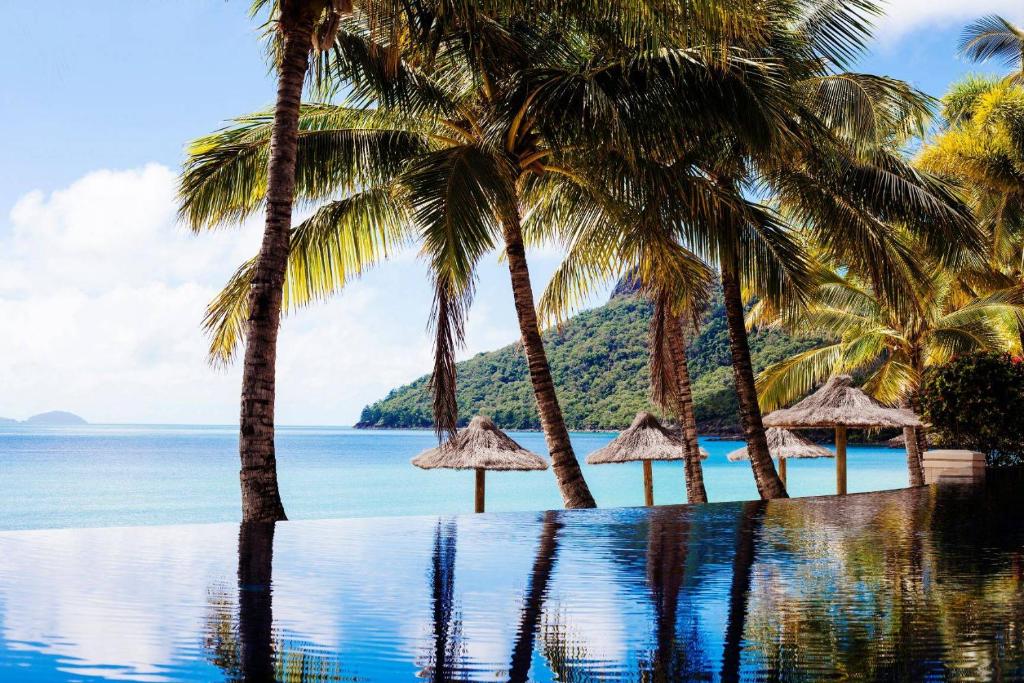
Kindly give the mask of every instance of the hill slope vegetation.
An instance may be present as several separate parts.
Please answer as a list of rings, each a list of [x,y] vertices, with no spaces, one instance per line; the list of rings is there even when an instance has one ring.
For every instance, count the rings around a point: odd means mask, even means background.
[[[638,410],[650,409],[647,341],[651,306],[630,292],[617,290],[606,305],[576,315],[561,327],[543,334],[561,406],[568,426],[572,430],[614,430],[628,426]],[[517,343],[492,351],[479,354],[458,364],[458,398],[461,425],[476,414],[489,415],[504,429],[540,429],[524,355]],[[736,433],[739,421],[733,383],[724,308],[719,297],[715,299],[705,315],[700,334],[693,340],[688,353],[694,389],[696,415],[703,433]],[[358,428],[429,428],[432,424],[427,375],[391,391],[386,397],[363,408]],[[791,337],[778,331],[757,331],[750,336],[755,370],[817,344],[817,339]]]

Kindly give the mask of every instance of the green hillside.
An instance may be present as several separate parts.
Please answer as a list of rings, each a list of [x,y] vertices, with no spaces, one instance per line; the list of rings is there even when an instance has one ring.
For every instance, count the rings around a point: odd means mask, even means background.
[[[651,305],[629,294],[617,293],[605,305],[576,315],[559,330],[549,330],[544,337],[558,394],[568,427],[575,430],[618,429],[628,425],[638,410],[650,408],[647,342]],[[460,423],[479,413],[492,416],[498,425],[507,429],[540,429],[525,358],[519,345],[512,345],[478,355],[458,364]],[[704,433],[727,433],[739,429],[724,309],[718,298],[707,311],[700,335],[692,343],[689,354],[697,418]],[[384,398],[364,408],[358,426],[365,428],[426,428],[432,426],[431,407],[426,375],[407,385],[394,389]],[[815,344],[817,340],[793,338],[776,331],[754,333],[751,338],[755,370]]]

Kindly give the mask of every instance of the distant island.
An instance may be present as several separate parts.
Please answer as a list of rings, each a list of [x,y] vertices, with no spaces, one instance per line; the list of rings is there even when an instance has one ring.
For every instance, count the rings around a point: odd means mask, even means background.
[[[31,416],[27,420],[21,421],[10,418],[0,417],[0,425],[27,424],[45,426],[64,426],[85,425],[89,423],[86,420],[79,416],[70,412],[64,411],[50,411]]]
[[[606,305],[577,314],[559,329],[546,330],[544,337],[566,424],[572,430],[618,430],[628,425],[638,411],[651,408],[647,345],[651,307],[628,283],[620,282]],[[503,429],[540,429],[526,363],[520,345],[516,344],[479,354],[458,364],[458,399],[460,425],[477,413],[488,414]],[[730,435],[739,433],[738,403],[735,396],[723,300],[717,292],[688,351],[697,419],[703,435]],[[428,376],[396,389],[363,409],[357,428],[429,428],[432,424]],[[756,330],[750,339],[755,370],[821,343],[817,336],[793,337],[778,330]]]

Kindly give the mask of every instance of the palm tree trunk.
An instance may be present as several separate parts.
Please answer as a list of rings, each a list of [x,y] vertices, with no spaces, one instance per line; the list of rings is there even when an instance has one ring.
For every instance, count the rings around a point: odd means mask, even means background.
[[[759,495],[764,499],[783,498],[788,496],[784,485],[778,476],[768,449],[766,435],[758,402],[748,340],[745,325],[743,305],[736,260],[723,259],[722,268],[723,294],[727,317],[734,376],[739,404],[739,409],[750,461]]]
[[[920,429],[908,427],[903,429],[905,445],[907,455],[908,477],[910,486],[924,486],[923,463],[923,454],[926,449],[927,437],[924,429]],[[910,392],[903,399],[900,404],[901,408],[909,409],[919,412],[920,408],[919,394],[920,390],[919,383],[915,383]],[[920,359],[921,355],[917,349],[911,352],[911,360],[919,374],[923,372],[923,364]]]
[[[681,322],[673,316],[667,326],[666,335],[675,375],[678,412],[682,435],[687,499],[688,503],[704,503],[708,502],[703,476],[702,464],[700,454],[691,385],[686,354],[686,341]]]
[[[262,522],[286,519],[277,483],[274,420],[277,346],[283,291],[289,248],[297,148],[299,111],[304,79],[308,67],[314,18],[308,2],[285,3],[280,21],[284,45],[278,72],[278,88],[268,167],[267,206],[265,228],[249,299],[250,308],[241,395],[240,442],[242,510],[243,521]]]
[[[502,226],[516,310],[541,423],[555,476],[566,508],[592,508],[597,506],[586,483],[572,447],[557,398],[548,362],[539,329],[519,216],[515,214],[505,218]]]

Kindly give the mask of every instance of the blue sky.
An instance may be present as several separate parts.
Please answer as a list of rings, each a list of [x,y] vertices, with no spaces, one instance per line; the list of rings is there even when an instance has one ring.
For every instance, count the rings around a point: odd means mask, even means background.
[[[205,301],[259,242],[258,220],[240,230],[193,237],[174,222],[173,186],[186,141],[218,127],[231,116],[267,106],[275,94],[247,2],[216,0],[26,3],[7,0],[0,43],[0,128],[5,134],[0,164],[0,337],[0,416],[19,417],[49,409],[71,409],[96,422],[232,422],[236,417],[238,369],[215,373],[203,363],[204,341],[198,327]],[[279,411],[281,422],[295,424],[350,424],[362,405],[429,369],[429,341],[424,331],[430,302],[421,266],[410,254],[362,279],[338,300],[288,319],[283,327]],[[895,0],[878,26],[876,43],[856,68],[901,78],[936,96],[963,73],[998,69],[967,64],[954,55],[960,28],[972,18],[995,11],[1024,22],[1020,0],[981,0],[968,6],[955,0]],[[513,341],[517,335],[506,271],[495,260],[484,268],[470,324],[467,354]],[[555,253],[537,253],[532,260],[538,294],[557,261]]]

